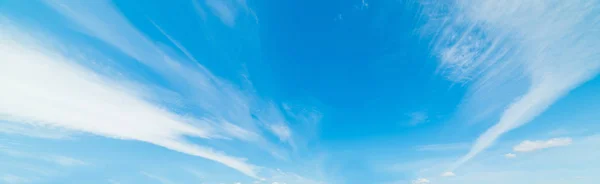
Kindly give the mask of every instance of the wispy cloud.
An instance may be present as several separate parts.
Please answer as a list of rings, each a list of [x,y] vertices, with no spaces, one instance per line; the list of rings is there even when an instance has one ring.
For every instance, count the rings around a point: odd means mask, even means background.
[[[58,155],[46,153],[32,152],[28,152],[20,150],[12,146],[6,146],[0,145],[0,153],[10,157],[21,158],[25,158],[29,160],[37,160],[46,162],[61,166],[68,167],[72,167],[79,166],[88,165],[88,163],[79,159],[67,156],[62,155]]]
[[[270,132],[293,145],[294,135],[280,109],[276,106],[267,112],[261,110],[271,108],[271,102],[263,100],[216,76],[195,60],[194,56],[156,24],[156,28],[185,56],[181,57],[163,46],[158,45],[138,30],[108,1],[81,2],[69,1],[43,1],[48,5],[75,23],[72,27],[115,48],[146,66],[167,82],[169,87],[165,89],[148,81],[139,82],[132,78],[122,77],[118,78],[94,72],[94,68],[88,65],[89,61],[70,58],[53,49],[60,46],[47,44],[17,33],[33,31],[24,29],[4,30],[2,48],[2,59],[2,71],[10,70],[0,82],[9,88],[18,87],[0,94],[9,99],[0,103],[3,119],[13,122],[24,122],[47,126],[55,126],[114,138],[139,140],[184,153],[220,162],[249,176],[257,178],[258,167],[248,163],[242,158],[233,157],[218,151],[190,143],[183,137],[197,137],[207,139],[223,138],[228,139],[232,138],[255,143],[267,149],[275,155],[284,155],[269,140],[261,136],[260,132]],[[223,2],[206,1],[217,14],[225,16],[224,22],[234,23],[229,15],[234,16],[238,13],[226,13],[233,8],[248,15],[256,17],[244,0]],[[171,104],[162,103],[162,96],[164,92],[183,100],[176,100],[179,109],[169,109]],[[136,71],[123,70],[118,73],[127,73]],[[181,109],[185,109],[184,116],[180,115]]]
[[[513,149],[516,152],[530,152],[534,151],[548,148],[566,146],[571,144],[573,139],[569,138],[554,138],[549,140],[543,141],[537,140],[539,141],[534,141],[526,140],[515,146]]]
[[[324,184],[325,182],[313,180],[313,179],[306,178],[297,174],[289,172],[286,172],[279,169],[274,169],[276,170],[270,170],[268,175],[270,175],[270,177],[265,179],[261,181],[256,181],[259,183],[272,183],[291,184]]]
[[[426,178],[437,184],[476,183],[495,183],[502,184],[506,183],[523,184],[535,183],[554,184],[558,184],[567,183],[575,181],[578,183],[595,183],[598,179],[595,173],[599,172],[600,168],[597,167],[600,161],[595,153],[600,151],[600,135],[590,135],[592,136],[580,137],[568,147],[557,149],[549,149],[539,152],[534,155],[529,155],[523,154],[521,159],[517,159],[509,160],[505,157],[500,156],[502,150],[511,149],[513,146],[504,143],[500,144],[498,150],[482,152],[480,156],[456,170],[461,172],[456,174],[456,176],[450,178],[439,176],[439,170],[447,169],[447,165],[442,164],[431,168],[429,162],[419,168],[428,168],[425,172],[415,169],[406,172],[422,178]]]
[[[424,145],[416,147],[416,150],[419,151],[452,151],[468,149],[470,146],[470,144],[468,143],[451,143],[449,144],[438,144]]]
[[[553,136],[558,136],[575,135],[580,135],[589,131],[588,129],[584,128],[574,129],[570,129],[561,128],[548,132],[548,135]]]
[[[424,112],[415,112],[408,114],[408,115],[410,119],[409,124],[414,126],[417,125],[428,122],[429,120],[429,116]]]
[[[16,184],[29,183],[30,181],[29,179],[22,177],[10,174],[5,174],[1,176],[0,175],[0,180],[7,184]]]
[[[235,1],[225,0],[206,0],[206,4],[210,7],[213,13],[214,14],[219,17],[221,21],[225,24],[229,26],[234,26],[235,24],[235,20],[237,16],[237,12],[236,8],[233,3],[235,3]]]
[[[443,177],[452,177],[456,176],[455,173],[451,172],[445,172],[440,175]]]
[[[242,15],[251,15],[254,20],[258,23],[258,19],[255,14],[253,10],[249,8],[245,0],[205,0],[206,5],[210,8],[212,13],[216,16],[227,26],[231,27],[235,26],[237,19]],[[197,9],[201,15],[206,13],[202,13],[201,14],[202,10]]]
[[[207,13],[200,3],[199,4],[198,0],[192,0],[192,4],[196,12],[204,22],[205,21],[207,20]]]
[[[411,183],[414,184],[426,184],[431,183],[429,179],[423,178],[419,178],[417,179],[412,181]]]
[[[270,125],[270,128],[273,133],[278,136],[280,140],[284,142],[289,140],[291,136],[291,132],[289,128],[284,124],[274,124]]]
[[[39,138],[48,139],[72,139],[75,133],[60,127],[38,126],[34,124],[20,124],[9,122],[0,122],[0,134],[17,135]]]
[[[453,168],[460,166],[493,144],[501,135],[530,121],[544,111],[557,100],[582,83],[597,75],[600,65],[599,51],[593,47],[600,43],[600,21],[597,2],[584,0],[566,1],[496,1],[488,0],[482,1],[462,0],[450,3],[426,4],[427,14],[429,25],[438,28],[435,35],[434,49],[441,61],[440,71],[451,80],[471,85],[471,92],[465,103],[486,106],[481,104],[507,104],[497,124],[491,127],[476,140],[470,152],[456,162]],[[524,94],[512,101],[513,93],[524,90]],[[501,105],[493,108],[505,106]]]
[[[5,121],[36,123],[41,125],[62,127],[120,139],[132,139],[148,142],[181,152],[210,159],[219,162],[236,169],[250,176],[256,177],[254,166],[247,164],[241,159],[231,157],[213,150],[188,143],[183,139],[183,135],[205,138],[209,138],[213,135],[205,122],[176,115],[166,110],[149,103],[129,93],[131,91],[122,85],[100,76],[95,75],[94,72],[77,65],[71,60],[52,50],[52,46],[45,45],[20,33],[25,31],[3,24],[1,37],[3,41],[0,45],[1,60],[0,65],[0,71],[5,74],[0,80],[0,84],[10,90],[1,90],[0,95],[0,117]]]
[[[369,3],[365,0],[361,0],[361,4],[360,9],[362,10],[363,9],[367,9],[369,7]]]
[[[81,160],[76,159],[71,157],[61,156],[51,156],[44,158],[47,160],[58,164],[64,166],[77,166],[86,165],[87,163]]]
[[[173,182],[168,179],[161,176],[159,176],[145,172],[144,173],[143,171],[139,173],[149,178],[157,181],[161,183],[162,184],[174,184],[174,182]]]
[[[516,154],[512,153],[508,153],[504,155],[505,157],[509,159],[515,158],[518,156]]]

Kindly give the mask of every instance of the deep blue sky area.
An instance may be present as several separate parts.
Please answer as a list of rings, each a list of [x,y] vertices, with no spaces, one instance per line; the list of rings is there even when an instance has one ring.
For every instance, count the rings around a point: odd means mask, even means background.
[[[272,70],[276,79],[285,91],[281,92],[288,97],[303,96],[312,96],[337,111],[335,117],[327,117],[323,124],[323,131],[336,133],[323,135],[323,139],[330,139],[354,137],[358,138],[391,135],[406,126],[407,112],[430,110],[442,118],[452,111],[441,109],[428,109],[435,104],[450,107],[455,106],[459,101],[435,102],[448,96],[460,97],[459,89],[452,89],[450,83],[435,81],[440,77],[434,75],[436,68],[434,59],[427,54],[428,42],[420,38],[414,27],[421,23],[414,17],[420,16],[417,11],[402,3],[369,3],[369,9],[361,9],[342,1],[337,1],[322,3],[306,1],[279,1],[275,3],[269,3],[262,7],[266,18],[261,20],[261,39],[264,58]],[[385,6],[403,7],[396,10],[391,10]],[[366,123],[372,125],[366,130],[362,125]],[[340,13],[343,19],[335,20]],[[372,122],[375,116],[380,122]],[[414,98],[421,95],[426,98]],[[407,24],[396,24],[403,21]],[[343,122],[344,126],[336,126]]]

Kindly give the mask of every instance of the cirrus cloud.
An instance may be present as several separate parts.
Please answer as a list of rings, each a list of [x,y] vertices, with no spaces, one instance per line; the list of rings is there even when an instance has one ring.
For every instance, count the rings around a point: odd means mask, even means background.
[[[515,146],[513,149],[516,152],[531,152],[544,149],[555,147],[567,146],[571,144],[572,143],[572,139],[567,137],[568,138],[555,138],[544,141],[539,140],[535,141],[526,140]]]

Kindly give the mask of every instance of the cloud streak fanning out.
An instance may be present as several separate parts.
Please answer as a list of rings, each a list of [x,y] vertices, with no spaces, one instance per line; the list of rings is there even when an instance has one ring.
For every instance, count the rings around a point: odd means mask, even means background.
[[[75,64],[72,60],[44,47],[30,38],[25,37],[7,25],[2,25],[2,43],[0,43],[0,71],[4,75],[0,80],[0,84],[10,90],[0,90],[0,116],[2,120],[37,124],[60,127],[97,134],[113,138],[138,140],[151,143],[181,152],[206,158],[220,162],[239,170],[249,175],[254,175],[254,166],[247,164],[241,159],[231,157],[213,150],[188,143],[183,139],[183,135],[204,138],[210,138],[212,133],[201,127],[193,124],[202,124],[196,120],[176,115],[166,110],[153,105],[127,92],[126,88],[118,83],[96,75],[91,71]]]
[[[292,144],[294,135],[281,111],[271,102],[262,100],[249,93],[244,92],[231,84],[215,76],[195,59],[186,49],[155,24],[156,28],[185,56],[174,55],[172,51],[160,47],[138,30],[108,1],[81,2],[69,1],[43,1],[48,5],[73,23],[72,27],[115,48],[151,70],[170,84],[167,90],[156,84],[147,84],[136,80],[125,71],[115,71],[126,75],[106,75],[97,71],[86,58],[67,56],[61,48],[69,48],[49,41],[50,36],[36,37],[33,29],[26,29],[6,19],[1,19],[0,70],[3,74],[0,83],[6,90],[0,91],[0,121],[17,122],[46,127],[86,132],[113,138],[143,141],[187,154],[205,158],[221,163],[251,177],[258,178],[259,167],[248,163],[245,159],[236,157],[205,147],[188,142],[184,137],[193,137],[205,139],[233,139],[254,143],[259,147],[275,155],[282,155],[277,148],[260,134],[264,131],[279,137],[282,141]],[[182,107],[187,111],[185,116],[163,105],[161,100],[171,98],[178,107]],[[108,68],[116,70],[120,67],[110,68],[113,63],[105,62]]]
[[[471,86],[471,92],[464,103],[492,106],[486,104],[500,104],[504,109],[497,123],[479,136],[467,154],[455,163],[451,169],[455,169],[492,145],[502,134],[529,122],[544,111],[556,101],[576,87],[597,75],[600,68],[600,51],[594,46],[600,44],[600,9],[598,1],[592,0],[555,1],[529,1],[507,0],[503,1],[487,0],[480,1],[472,0],[460,0],[453,2],[439,2],[431,4],[424,4],[427,19],[426,28],[435,28],[434,48],[441,61],[440,72],[451,80]],[[513,96],[503,94],[522,91],[524,92],[510,103]],[[506,100],[498,103],[489,99]],[[481,112],[473,111],[475,117]]]

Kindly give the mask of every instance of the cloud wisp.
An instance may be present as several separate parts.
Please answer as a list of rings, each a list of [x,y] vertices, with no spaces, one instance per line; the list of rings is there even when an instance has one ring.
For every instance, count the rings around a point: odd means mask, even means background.
[[[512,148],[516,152],[531,152],[544,149],[556,147],[567,146],[571,144],[572,143],[572,139],[567,137],[568,138],[554,138],[549,140],[543,141],[537,140],[539,141],[534,141],[526,140]]]
[[[145,176],[146,177],[156,181],[162,184],[174,184],[174,182],[173,182],[168,179],[161,176],[159,176],[145,172],[141,171],[143,172],[140,172],[140,174]]]
[[[417,179],[412,181],[411,183],[414,184],[427,184],[431,183],[429,179],[423,178],[419,178]]]
[[[450,143],[448,144],[438,144],[424,145],[416,147],[416,150],[419,151],[431,151],[435,152],[450,151],[465,150],[469,148],[470,144],[468,143]]]
[[[510,159],[518,157],[517,156],[517,155],[513,153],[508,153],[504,155],[506,159],[507,158]]]
[[[529,122],[543,112],[557,100],[567,94],[574,88],[596,76],[600,68],[600,52],[593,46],[600,43],[600,2],[585,0],[563,1],[519,1],[515,0],[501,1],[486,0],[482,1],[460,0],[455,2],[424,5],[429,20],[426,25],[437,28],[434,44],[434,50],[441,60],[440,72],[451,80],[470,85],[471,91],[466,101],[467,104],[506,104],[498,107],[505,107],[498,122],[478,137],[468,154],[457,161],[451,169],[455,169],[492,145],[502,134]],[[510,103],[512,96],[502,94],[508,89],[512,91],[525,91]],[[506,101],[493,102],[489,99],[501,99]],[[515,88],[515,86],[526,86],[523,88]]]
[[[10,174],[5,174],[1,176],[0,177],[0,181],[3,181],[4,183],[11,184],[16,184],[29,183],[30,181],[29,179],[22,177]]]
[[[456,176],[456,174],[452,172],[445,172],[440,175],[443,177],[452,177]]]

